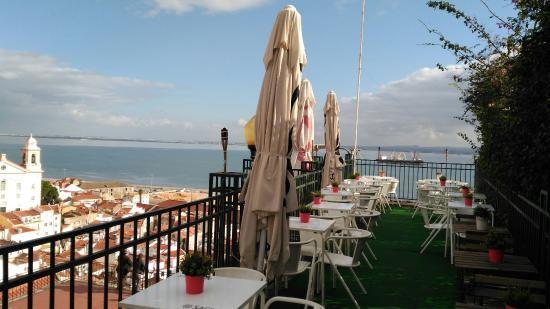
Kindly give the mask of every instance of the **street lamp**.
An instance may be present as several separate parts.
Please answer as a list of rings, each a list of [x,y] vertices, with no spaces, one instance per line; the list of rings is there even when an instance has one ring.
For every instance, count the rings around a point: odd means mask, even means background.
[[[228,137],[228,131],[225,127],[221,129],[221,139],[224,156],[224,168],[223,172],[226,173],[227,173],[227,155]]]

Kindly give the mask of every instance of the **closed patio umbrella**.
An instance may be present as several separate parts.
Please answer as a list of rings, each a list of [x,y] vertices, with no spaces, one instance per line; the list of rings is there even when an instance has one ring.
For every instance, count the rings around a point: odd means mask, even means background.
[[[341,157],[338,149],[340,145],[339,136],[339,106],[337,100],[336,93],[331,90],[327,95],[326,103],[323,110],[325,121],[324,125],[325,131],[325,159],[323,168],[322,183],[323,186],[328,186],[332,180],[341,182],[342,178],[342,168],[344,164],[344,161]]]
[[[266,69],[256,110],[255,133],[256,155],[242,193],[245,203],[239,241],[241,260],[241,267],[253,268],[257,263],[257,249],[258,231],[264,229],[268,246],[266,275],[270,279],[282,271],[289,256],[288,238],[289,234],[287,213],[298,210],[295,182],[290,163],[290,153],[292,149],[292,128],[295,122],[292,118],[292,106],[298,100],[301,77],[301,70],[307,61],[301,33],[301,17],[294,7],[288,5],[278,15],[270,36],[263,60]]]
[[[311,154],[313,146],[314,134],[314,119],[313,108],[316,103],[310,81],[306,79],[301,81],[300,90],[300,94],[295,108],[296,118],[296,124],[294,129],[292,162],[295,169],[301,169],[301,162],[306,161],[312,161],[312,156]]]

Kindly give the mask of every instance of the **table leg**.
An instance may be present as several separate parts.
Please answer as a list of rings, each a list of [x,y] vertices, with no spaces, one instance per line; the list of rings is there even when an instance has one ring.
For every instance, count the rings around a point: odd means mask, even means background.
[[[449,225],[450,231],[450,250],[451,260],[451,264],[454,264],[454,219],[453,219],[454,217],[451,213],[449,217],[450,227]]]
[[[325,248],[326,235],[324,234],[323,233],[322,238],[323,240],[321,248],[321,264],[320,262],[321,268],[321,275],[320,273],[321,281],[321,305],[324,306],[325,296],[325,264],[324,260],[325,256]]]

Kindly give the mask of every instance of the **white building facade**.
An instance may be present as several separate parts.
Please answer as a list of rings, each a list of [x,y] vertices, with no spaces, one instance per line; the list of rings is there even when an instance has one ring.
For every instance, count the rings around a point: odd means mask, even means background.
[[[22,149],[22,160],[20,164],[8,160],[6,154],[0,154],[0,212],[7,212],[19,210],[26,210],[40,206],[41,198],[41,184],[43,171],[41,165],[41,150],[37,145],[37,141],[30,135]]]

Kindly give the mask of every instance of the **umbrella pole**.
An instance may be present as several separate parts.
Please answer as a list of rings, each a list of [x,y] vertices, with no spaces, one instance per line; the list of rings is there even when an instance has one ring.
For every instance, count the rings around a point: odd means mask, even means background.
[[[266,229],[262,227],[260,234],[260,241],[258,251],[257,264],[257,268],[255,269],[263,273],[265,255],[265,251],[267,238]]]
[[[359,110],[360,96],[361,73],[362,71],[362,56],[364,31],[365,7],[365,0],[362,0],[362,15],[360,37],[360,43],[358,65],[358,77],[357,82],[356,105],[356,111],[355,130],[355,134],[354,147],[352,152],[353,168],[353,173],[356,173],[357,146],[358,132]]]

